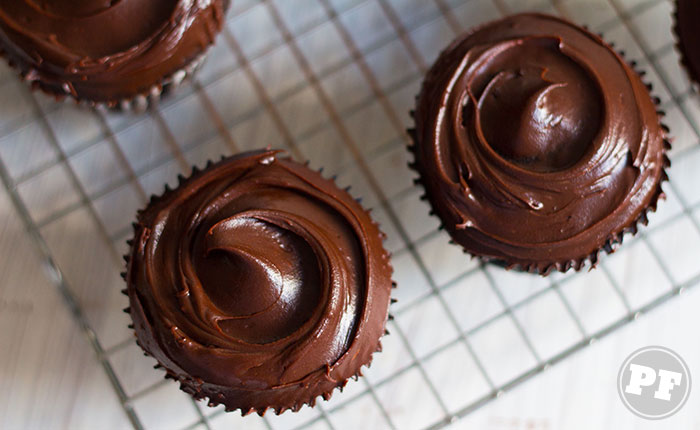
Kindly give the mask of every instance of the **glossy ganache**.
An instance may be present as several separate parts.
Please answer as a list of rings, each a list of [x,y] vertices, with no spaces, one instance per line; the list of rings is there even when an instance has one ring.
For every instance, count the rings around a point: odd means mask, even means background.
[[[487,24],[457,39],[440,56],[427,75],[417,101],[414,136],[415,165],[428,198],[453,240],[474,255],[512,267],[545,274],[552,270],[579,269],[587,259],[595,264],[601,248],[610,252],[625,231],[636,231],[637,221],[645,221],[647,208],[654,208],[661,193],[660,183],[665,179],[665,127],[661,125],[654,101],[637,73],[598,36],[559,18],[538,14],[520,14]]]
[[[0,50],[21,72],[24,78],[48,92],[60,96],[71,96],[77,99],[111,104],[148,92],[202,54],[213,41],[222,24],[229,0],[0,0]]]
[[[677,36],[678,46],[681,52],[682,62],[691,78],[695,83],[700,83],[700,28],[697,27],[700,20],[700,3],[696,0],[677,0],[676,4],[675,25],[675,31]]]
[[[168,376],[181,382],[181,388],[197,398],[209,397],[211,405],[224,404],[227,410],[240,409],[244,414],[274,408],[276,413],[314,403],[317,396],[329,397],[333,389],[345,385],[347,379],[358,374],[361,366],[369,363],[385,330],[392,284],[389,256],[382,246],[383,234],[356,200],[318,173],[273,151],[257,151],[228,158],[195,173],[176,189],[154,199],[145,210],[139,213],[125,275],[131,315],[140,346],[166,369]]]

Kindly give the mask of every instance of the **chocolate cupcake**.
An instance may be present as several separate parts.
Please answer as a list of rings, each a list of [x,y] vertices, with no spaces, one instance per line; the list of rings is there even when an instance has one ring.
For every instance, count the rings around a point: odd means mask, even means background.
[[[669,130],[660,123],[655,101],[637,73],[601,38],[576,25],[556,17],[539,14],[518,14],[483,26],[456,39],[439,57],[426,76],[414,113],[415,130],[411,130],[414,140],[415,165],[430,203],[454,241],[471,254],[516,269],[547,274],[552,270],[580,269],[588,259],[595,266],[601,249],[611,253],[625,232],[636,232],[638,222],[646,223],[646,212],[654,209],[662,193],[661,184],[667,178],[664,169],[669,163],[664,151],[670,147],[664,135]]]
[[[674,28],[677,38],[677,43],[681,56],[681,61],[692,81],[696,84],[700,83],[700,30],[697,26],[700,21],[700,3],[696,0],[676,0],[675,26]]]
[[[361,366],[370,364],[372,353],[380,349],[380,338],[385,332],[392,285],[389,255],[382,246],[383,235],[359,202],[317,172],[268,150],[251,152],[227,158],[182,180],[178,188],[153,199],[146,209],[139,212],[125,275],[131,315],[139,345],[167,371],[167,376],[180,382],[182,389],[198,399],[209,398],[209,406],[224,404],[227,410],[240,409],[244,415],[254,411],[262,415],[269,407],[280,413],[288,409],[297,410],[304,404],[314,405],[317,395],[328,399],[335,387],[343,387],[349,378],[360,374]]]
[[[133,103],[141,107],[151,98],[159,97],[162,92],[180,83],[201,61],[205,51],[221,28],[229,0],[215,0],[204,2],[161,0],[142,1],[138,0],[0,0],[0,51],[31,85],[59,98],[67,96],[79,101],[125,107]]]

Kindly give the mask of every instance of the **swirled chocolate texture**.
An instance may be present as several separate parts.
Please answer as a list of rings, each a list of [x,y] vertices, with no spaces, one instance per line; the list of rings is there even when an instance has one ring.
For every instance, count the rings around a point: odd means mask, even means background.
[[[111,104],[141,94],[146,94],[166,78],[185,67],[206,50],[220,30],[229,1],[225,0],[0,0],[0,50],[22,73],[24,78],[50,93],[60,96],[68,95],[77,99]]]
[[[369,363],[384,333],[392,285],[389,256],[382,246],[383,234],[358,202],[317,173],[272,151],[259,151],[228,158],[197,173],[152,203],[138,215],[126,276],[131,315],[140,346],[166,369],[169,376],[181,382],[181,388],[198,398],[210,397],[210,405],[224,404],[228,410],[264,413],[269,407],[279,412],[314,403],[317,396],[329,397],[333,388],[345,386],[347,379],[358,374],[361,366]]]
[[[635,231],[638,220],[645,221],[647,208],[654,207],[661,193],[660,183],[665,177],[665,129],[660,123],[655,104],[639,75],[598,36],[559,18],[538,14],[521,14],[488,24],[458,38],[441,54],[424,81],[415,112],[415,164],[431,204],[455,242],[474,255],[512,267],[545,274],[554,268],[563,271],[579,267],[589,259],[595,264],[600,249],[610,250],[626,231]]]
[[[693,81],[700,84],[700,28],[697,27],[700,20],[700,3],[696,0],[677,0],[676,4],[675,25],[675,31],[678,39],[677,42],[681,53],[682,63]]]

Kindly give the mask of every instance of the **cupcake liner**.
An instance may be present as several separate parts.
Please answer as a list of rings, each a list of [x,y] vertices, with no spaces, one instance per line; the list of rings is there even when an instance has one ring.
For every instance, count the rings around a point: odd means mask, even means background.
[[[134,332],[137,345],[142,348],[144,355],[154,358],[157,362],[152,368],[165,371],[164,378],[178,382],[181,390],[189,394],[197,400],[206,400],[209,407],[224,405],[226,412],[240,411],[242,416],[256,413],[261,416],[271,410],[278,415],[288,410],[295,412],[299,411],[304,405],[314,407],[319,396],[328,402],[337,388],[342,392],[350,378],[357,380],[363,375],[363,367],[370,367],[375,354],[382,351],[382,336],[377,340],[377,344],[367,358],[358,367],[354,374],[331,387],[306,396],[300,395],[298,400],[292,404],[270,404],[264,407],[244,406],[233,407],[226,405],[226,399],[223,393],[211,393],[220,387],[189,376],[179,376],[168,368],[168,364],[163,362],[147,352]],[[209,160],[202,169],[193,164],[190,176],[178,175],[178,187],[172,188],[166,184],[163,193],[159,195],[151,195],[148,205],[156,204],[178,191],[181,186],[191,180],[198,178],[220,162],[230,157],[223,156],[216,162]],[[323,181],[330,182],[336,188],[350,194],[351,186],[341,188],[336,183],[336,177],[326,178],[322,174],[324,168],[320,168],[317,172]],[[135,221],[132,225],[134,232],[134,238],[127,240],[128,248],[132,249],[141,227]],[[126,282],[131,259],[130,254],[122,256],[128,269],[120,274]],[[386,241],[386,235],[381,229],[378,222],[372,219],[372,223],[379,233],[382,243]],[[389,312],[386,319],[383,323],[383,331],[384,335],[390,334],[386,327],[388,321],[395,319],[393,315]],[[133,320],[135,311],[131,305],[123,309]],[[384,248],[383,259],[388,261],[391,257],[391,253]],[[371,218],[371,209],[361,208],[366,214]],[[390,297],[389,306],[397,302],[395,298]],[[129,296],[126,288],[121,290],[122,295]],[[396,282],[392,280],[391,285],[392,290],[397,287]],[[360,204],[362,198],[352,198]],[[138,210],[138,214],[144,213],[145,209]],[[129,329],[134,329],[134,324],[129,324]],[[303,164],[308,168],[309,160]],[[393,271],[391,264],[387,263],[389,267]]]
[[[124,112],[132,112],[139,113],[145,111],[150,105],[158,103],[162,99],[177,90],[181,85],[191,81],[196,73],[203,65],[207,57],[207,53],[202,53],[187,65],[183,68],[178,70],[162,80],[160,83],[154,85],[147,91],[137,95],[129,99],[123,99],[117,102],[111,103],[101,103],[106,107],[113,110]],[[89,105],[94,106],[96,104],[88,102]]]
[[[145,91],[138,93],[131,97],[107,102],[101,102],[77,98],[68,83],[62,88],[63,92],[57,92],[42,85],[37,73],[32,69],[24,70],[8,56],[4,50],[0,47],[0,58],[4,58],[11,68],[17,72],[20,80],[25,83],[34,91],[39,91],[54,98],[58,103],[72,101],[78,105],[113,111],[139,113],[143,112],[150,106],[177,89],[182,84],[190,80],[204,62],[207,55],[206,51],[200,54],[182,68],[165,77]]]
[[[659,200],[667,198],[661,185],[669,179],[666,170],[672,165],[667,153],[671,148],[670,128],[662,121],[666,113],[658,108],[661,102],[659,98],[653,95],[653,85],[643,79],[647,72],[639,69],[636,61],[627,60],[624,50],[615,51],[623,58],[644,84],[653,102],[657,107],[657,114],[663,135],[663,145],[664,153],[662,158],[663,162],[660,179],[648,206],[644,208],[637,218],[630,223],[610,233],[603,246],[587,255],[571,260],[556,260],[545,263],[532,263],[528,264],[514,263],[501,259],[471,253],[467,249],[450,238],[449,244],[459,246],[465,254],[478,259],[484,264],[493,264],[509,270],[532,273],[547,276],[554,270],[564,273],[573,268],[576,271],[580,271],[588,262],[591,270],[597,266],[601,252],[612,254],[622,243],[626,234],[636,235],[640,224],[646,226],[648,222],[648,213],[656,211]],[[412,142],[407,148],[414,158],[408,163],[408,167],[417,173],[418,177],[414,180],[414,184],[423,187],[423,193],[419,198],[431,204],[430,215],[438,217],[440,221],[438,231],[446,230],[443,220],[437,215],[434,209],[435,205],[428,192],[417,161],[418,155],[416,154],[418,143],[416,129],[412,127],[406,130]],[[601,40],[613,49],[616,44],[606,42],[602,34],[597,33]],[[472,33],[487,25],[488,23],[477,26],[466,33]],[[443,52],[449,49],[458,40],[454,40]],[[410,110],[410,116],[414,117],[416,111]],[[420,92],[415,98],[417,104],[420,96]],[[585,25],[581,27],[588,29]]]

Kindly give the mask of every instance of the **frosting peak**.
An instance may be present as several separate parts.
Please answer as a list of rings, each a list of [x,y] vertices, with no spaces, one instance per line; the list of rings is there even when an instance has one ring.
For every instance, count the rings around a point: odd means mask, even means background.
[[[565,169],[576,163],[589,148],[598,132],[603,108],[599,88],[582,65],[562,51],[562,44],[560,38],[546,37],[534,37],[515,41],[507,41],[484,50],[474,62],[478,65],[470,70],[466,89],[470,100],[466,102],[463,114],[466,126],[478,129],[487,144],[505,158],[527,169],[545,172]]]
[[[311,317],[320,300],[322,280],[320,270],[321,264],[308,241],[312,234],[296,223],[285,226],[286,222],[305,222],[287,214],[280,214],[270,211],[248,211],[221,221],[212,226],[204,240],[205,249],[196,252],[195,269],[200,278],[203,295],[209,296],[211,306],[221,310],[215,321],[219,327],[227,336],[245,338],[252,343],[268,343],[283,338],[296,330]]]

